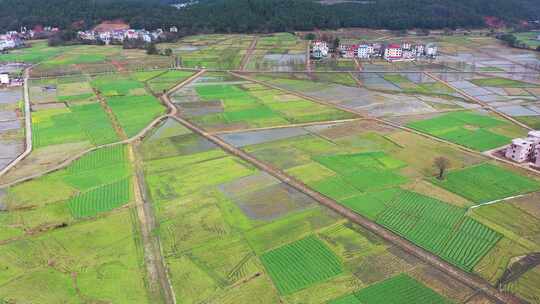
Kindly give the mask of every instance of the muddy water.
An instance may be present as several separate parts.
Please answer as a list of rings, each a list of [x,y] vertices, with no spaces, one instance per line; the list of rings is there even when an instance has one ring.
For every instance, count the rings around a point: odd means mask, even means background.
[[[24,138],[14,137],[11,135],[23,127],[23,121],[17,116],[17,104],[22,98],[22,88],[11,88],[7,89],[0,89],[0,171],[24,151]]]

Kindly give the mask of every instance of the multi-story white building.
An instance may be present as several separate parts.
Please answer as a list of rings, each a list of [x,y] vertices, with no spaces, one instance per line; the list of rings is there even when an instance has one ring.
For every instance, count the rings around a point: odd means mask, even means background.
[[[372,53],[373,53],[373,47],[366,44],[363,44],[358,46],[357,55],[358,58],[363,59],[368,59],[370,58]]]
[[[320,40],[316,40],[312,42],[311,50],[312,54],[311,54],[313,58],[319,59],[325,57],[327,57],[329,52],[329,48],[327,42],[325,41]]]
[[[430,43],[426,45],[425,51],[425,55],[428,57],[432,57],[432,58],[436,57],[438,53],[438,49],[437,45],[433,44],[434,43]]]
[[[527,138],[518,138],[513,140],[510,146],[506,149],[505,153],[505,157],[519,163],[528,162],[534,162],[539,163],[540,157],[540,131],[530,131]]]
[[[413,49],[413,51],[416,51],[416,56],[419,57],[424,56],[425,49],[425,45],[421,44],[417,44]]]
[[[413,45],[409,42],[403,42],[401,46],[402,49],[405,50],[411,50],[412,46]]]
[[[535,148],[534,141],[527,138],[516,138],[518,139],[513,139],[511,145],[506,149],[505,153],[505,157],[519,163],[525,162],[529,160]]]
[[[389,61],[393,61],[402,59],[403,53],[403,51],[400,45],[396,44],[390,44],[385,48],[384,55],[384,59],[388,60]]]
[[[414,51],[410,50],[403,50],[403,54],[402,56],[403,60],[409,60],[409,61],[417,59],[416,58],[416,53]]]

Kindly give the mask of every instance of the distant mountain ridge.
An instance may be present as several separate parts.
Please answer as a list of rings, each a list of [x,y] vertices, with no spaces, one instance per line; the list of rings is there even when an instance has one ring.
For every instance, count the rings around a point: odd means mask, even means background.
[[[181,4],[192,0],[49,0],[45,1],[27,0],[0,0],[0,32],[19,28],[23,26],[48,25],[69,28],[75,23],[88,29],[104,20],[123,19],[133,27],[142,27],[150,29],[175,25],[189,32],[259,32],[305,30],[344,27],[361,27],[399,29],[411,28],[480,27],[485,25],[484,18],[488,16],[498,18],[506,22],[514,22],[540,19],[540,1],[536,0],[385,0],[363,1],[330,1],[298,0],[200,0],[195,4],[177,9],[172,8],[172,4]]]

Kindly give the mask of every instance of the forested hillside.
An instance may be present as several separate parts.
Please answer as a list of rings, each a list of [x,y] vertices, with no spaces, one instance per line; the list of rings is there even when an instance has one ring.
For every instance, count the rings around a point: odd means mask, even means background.
[[[22,26],[53,25],[65,28],[75,23],[79,26],[88,28],[101,21],[120,18],[128,22],[134,27],[144,27],[148,29],[177,25],[190,32],[253,32],[303,30],[316,28],[361,27],[399,29],[410,28],[479,27],[484,26],[484,16],[494,16],[509,22],[515,22],[540,18],[540,4],[535,0],[388,0],[350,2],[328,5],[309,0],[205,0],[182,9],[177,9],[170,6],[171,0],[91,0],[87,1],[71,0],[50,0],[46,1],[24,0],[0,0],[0,30],[16,29]]]

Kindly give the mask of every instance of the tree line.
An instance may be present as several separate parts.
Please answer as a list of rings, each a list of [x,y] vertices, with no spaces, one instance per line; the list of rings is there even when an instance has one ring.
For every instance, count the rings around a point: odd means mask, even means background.
[[[524,20],[535,20],[540,18],[540,6],[533,0],[386,0],[351,2],[329,5],[309,0],[202,0],[197,4],[181,9],[171,8],[169,0],[55,0],[40,1],[29,0],[0,0],[0,32],[8,30],[16,30],[23,26],[32,27],[38,25],[57,26],[61,28],[87,29],[105,20],[121,19],[127,22],[134,28],[156,29],[177,26],[186,34],[219,32],[223,33],[268,32],[322,29],[333,29],[341,27],[359,27],[395,29],[420,28],[429,29],[462,27],[475,28],[484,26],[484,16],[493,16],[508,22],[518,22]]]

